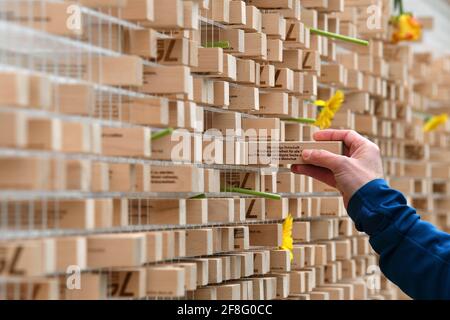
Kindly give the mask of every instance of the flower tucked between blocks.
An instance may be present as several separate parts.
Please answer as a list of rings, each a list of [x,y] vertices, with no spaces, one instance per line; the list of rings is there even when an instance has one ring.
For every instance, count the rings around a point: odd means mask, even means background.
[[[435,116],[432,117],[427,120],[423,127],[423,131],[426,132],[428,132],[436,130],[440,125],[445,124],[448,120],[448,115],[444,113],[444,114],[439,115]]]
[[[287,218],[284,221],[282,227],[282,244],[280,248],[281,249],[289,251],[290,255],[290,259],[292,262],[293,258],[293,240],[292,236],[293,218],[291,214],[289,214]]]
[[[322,107],[322,109],[318,116],[314,125],[320,127],[321,130],[326,129],[330,127],[335,115],[341,107],[344,100],[344,94],[342,91],[338,90],[333,97],[332,97],[327,101],[319,100],[315,101],[315,105]]]
[[[395,29],[395,30],[392,36],[392,40],[395,44],[401,41],[416,41],[421,39],[422,31],[422,26],[418,20],[410,13],[403,13],[396,17],[394,17],[392,23]]]

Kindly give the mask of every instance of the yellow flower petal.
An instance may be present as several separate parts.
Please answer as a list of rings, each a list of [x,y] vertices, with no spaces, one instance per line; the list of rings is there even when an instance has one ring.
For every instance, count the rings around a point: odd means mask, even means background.
[[[395,44],[401,41],[416,41],[420,39],[422,34],[422,26],[412,15],[408,14],[403,14],[398,17],[394,26],[395,30],[392,36],[392,40]]]
[[[335,95],[325,102],[325,106],[322,109],[316,120],[315,125],[322,129],[326,129],[330,127],[333,119],[336,113],[338,112],[344,101],[344,94],[342,91],[338,90]]]
[[[324,107],[326,106],[326,101],[320,100],[317,100],[313,103],[317,106]]]
[[[293,258],[293,241],[292,234],[293,218],[290,213],[287,218],[284,221],[282,227],[282,244],[280,248],[284,250],[288,250],[290,254],[290,259],[292,262]]]
[[[445,124],[448,120],[448,115],[446,114],[442,114],[440,115],[431,117],[425,124],[423,127],[423,131],[426,132],[428,132],[436,130],[440,125]]]
[[[338,90],[332,98],[328,101],[328,105],[331,111],[333,111],[334,114],[338,112],[341,106],[344,101],[344,94],[342,91]]]

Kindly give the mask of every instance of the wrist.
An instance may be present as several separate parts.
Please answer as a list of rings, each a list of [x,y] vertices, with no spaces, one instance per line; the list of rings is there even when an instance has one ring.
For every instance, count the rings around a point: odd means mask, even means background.
[[[370,175],[365,172],[352,172],[351,176],[348,176],[343,179],[335,179],[338,181],[337,186],[343,196],[345,205],[347,208],[350,201],[357,192],[365,186],[372,181],[379,179],[383,179],[382,177],[375,175]]]

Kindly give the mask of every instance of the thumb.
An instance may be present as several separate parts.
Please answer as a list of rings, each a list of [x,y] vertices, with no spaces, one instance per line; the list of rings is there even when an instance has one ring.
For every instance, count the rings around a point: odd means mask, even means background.
[[[329,169],[333,172],[337,170],[347,159],[347,157],[340,155],[335,154],[325,150],[302,150],[302,157],[305,164],[309,164]]]

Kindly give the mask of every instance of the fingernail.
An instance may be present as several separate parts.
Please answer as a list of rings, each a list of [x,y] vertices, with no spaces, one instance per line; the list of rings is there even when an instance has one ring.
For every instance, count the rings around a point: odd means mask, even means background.
[[[298,169],[299,165],[295,165],[295,164],[291,166],[291,172],[292,172],[296,173],[294,172],[298,171]]]
[[[302,156],[304,160],[308,160],[310,157],[312,153],[312,150],[303,150],[302,152]]]

